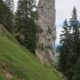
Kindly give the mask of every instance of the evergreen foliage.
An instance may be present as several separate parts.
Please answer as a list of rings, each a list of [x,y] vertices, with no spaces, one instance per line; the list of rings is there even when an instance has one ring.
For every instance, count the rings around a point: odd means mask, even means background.
[[[8,8],[12,11],[14,10],[14,0],[4,0],[5,3]]]
[[[19,0],[18,3],[18,7],[16,15],[16,25],[15,29],[17,36],[16,36],[19,41],[28,49],[32,52],[34,53],[36,48],[36,43],[37,39],[36,35],[38,30],[37,23],[37,11],[34,10],[36,6],[35,7],[35,3],[36,5],[35,0]]]
[[[60,61],[59,66],[63,73],[67,76],[69,80],[80,80],[80,77],[76,78],[78,77],[75,76],[77,72],[75,72],[76,69],[78,65],[77,64],[79,63],[80,53],[80,22],[78,20],[77,15],[77,11],[75,7],[73,10],[73,12],[72,17],[69,22],[65,21],[63,26],[63,30],[61,36],[61,41],[60,39],[61,46],[59,52],[60,50],[60,60],[59,58]]]
[[[3,0],[0,0],[0,23],[4,25],[10,32],[12,32],[13,22],[13,14],[9,7],[7,6]],[[9,0],[7,0],[7,1],[8,1]]]

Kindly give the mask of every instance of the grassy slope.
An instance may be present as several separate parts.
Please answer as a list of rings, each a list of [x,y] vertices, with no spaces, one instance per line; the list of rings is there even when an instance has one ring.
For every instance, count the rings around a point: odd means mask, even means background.
[[[19,80],[17,79],[22,80],[60,80],[60,78],[58,74],[55,70],[49,69],[51,68],[46,67],[40,63],[39,62],[35,56],[33,55],[27,50],[23,47],[18,44],[14,38],[10,36],[9,39],[4,35],[0,34],[0,80],[7,80],[5,75],[6,75],[8,71],[13,77],[14,78],[10,80]],[[2,72],[5,71],[5,73]]]

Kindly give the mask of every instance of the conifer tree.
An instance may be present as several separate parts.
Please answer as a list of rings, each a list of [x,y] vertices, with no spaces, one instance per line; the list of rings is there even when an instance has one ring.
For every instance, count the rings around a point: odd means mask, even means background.
[[[71,70],[70,70],[73,74],[71,78],[71,80],[72,80],[76,79],[74,80],[80,80],[80,79],[79,75],[78,77],[77,74],[78,76],[77,71],[80,71],[80,67],[79,69],[80,65],[79,67],[80,59],[80,22],[78,20],[77,15],[77,11],[75,7],[74,6],[73,12],[72,19],[71,17],[70,23],[70,27],[71,27],[73,32],[72,33],[73,40],[72,53],[74,53],[70,56],[72,56],[70,60],[72,67],[71,65]],[[76,76],[77,76],[77,77],[76,78]],[[75,79],[73,79],[73,78],[74,78]]]
[[[15,33],[19,36],[17,36],[19,41],[27,48],[32,52],[35,52],[36,44],[36,40],[37,40],[36,36],[37,30],[37,22],[36,24],[37,18],[37,12],[34,10],[35,6],[35,0],[19,0],[18,3],[18,7],[16,15],[16,27],[15,28],[17,29],[15,29],[17,33]]]
[[[8,9],[8,5],[7,7],[5,3],[3,0],[0,0],[0,24],[4,25],[6,29],[7,28],[10,32],[11,31],[12,25],[12,18],[13,20],[12,15],[13,15],[9,8]]]
[[[79,55],[80,57],[79,51],[80,53],[80,48],[79,50],[80,46],[79,47],[80,43],[80,36],[79,38],[80,34],[80,30],[79,32],[80,28],[80,24],[77,17],[77,11],[75,7],[74,6],[72,17],[70,21],[70,27],[71,27],[73,32],[72,33],[73,37],[72,35],[73,39],[73,57],[74,55],[73,59],[75,56],[75,59],[74,60],[76,61],[78,57]],[[75,61],[73,61],[73,62],[74,62]]]
[[[59,64],[60,68],[64,74],[68,77],[69,80],[75,80],[79,80],[79,78],[77,79],[78,78],[75,76],[77,72],[75,71],[77,67],[79,67],[77,64],[79,63],[80,59],[79,60],[80,56],[80,24],[77,17],[77,11],[75,7],[73,10],[73,12],[72,17],[69,22],[69,24],[67,28],[64,27],[63,34],[61,36],[61,41],[60,56],[60,63]],[[65,22],[64,24],[66,25]],[[76,77],[76,79],[75,78]]]
[[[12,33],[13,31],[13,26],[14,28],[13,23],[13,16],[14,4],[14,0],[4,0],[5,5],[7,9],[5,11],[5,16],[6,14],[5,19],[5,23],[7,24],[3,25]]]
[[[5,3],[8,8],[12,11],[14,10],[14,0],[4,0]]]
[[[69,26],[67,20],[64,21],[64,22],[62,34],[59,36],[61,36],[60,40],[61,46],[59,52],[60,50],[60,54],[59,65],[60,68],[66,75],[65,71],[67,70],[68,58],[68,56],[70,51],[71,45],[70,41],[71,43],[70,37],[71,39],[71,36],[69,32]]]

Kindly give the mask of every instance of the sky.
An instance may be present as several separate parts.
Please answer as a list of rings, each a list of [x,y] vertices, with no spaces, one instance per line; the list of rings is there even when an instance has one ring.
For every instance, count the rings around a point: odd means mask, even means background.
[[[17,5],[17,1],[19,0],[14,0],[15,9],[16,11]]]
[[[71,17],[72,11],[74,7],[74,5],[77,9],[78,17],[80,20],[80,0],[54,0],[57,2],[55,4],[56,8],[55,6],[56,10],[56,28],[57,32],[56,30],[57,34],[56,37],[57,35],[56,41],[56,45],[59,44],[60,37],[59,37],[61,33],[63,23],[65,19],[69,19]],[[17,5],[16,4],[17,0],[13,0],[15,1],[15,9]]]

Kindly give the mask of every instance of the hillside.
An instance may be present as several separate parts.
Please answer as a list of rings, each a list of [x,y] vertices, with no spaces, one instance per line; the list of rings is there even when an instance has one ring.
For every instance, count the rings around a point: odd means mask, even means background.
[[[41,64],[35,56],[30,53],[30,52],[20,45],[19,44],[11,34],[4,28],[2,27],[4,26],[0,25],[0,80],[60,80],[60,78],[58,74],[59,73],[54,70],[56,69],[50,69],[50,68],[45,66]]]

